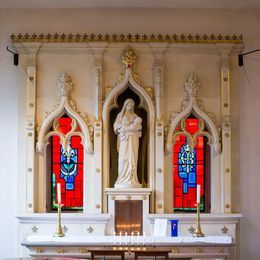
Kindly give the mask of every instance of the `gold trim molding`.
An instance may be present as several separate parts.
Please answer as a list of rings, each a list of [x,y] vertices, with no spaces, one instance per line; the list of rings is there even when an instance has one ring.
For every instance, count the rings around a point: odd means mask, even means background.
[[[75,34],[70,33],[68,34],[60,34],[56,33],[52,34],[48,33],[48,34],[27,34],[13,34],[10,36],[12,43],[31,42],[49,42],[53,43],[58,42],[107,42],[112,43],[116,42],[137,43],[163,42],[168,43],[243,43],[243,35],[224,35],[220,34],[216,35],[212,34],[210,35],[190,34],[186,35],[182,34],[179,35],[175,34],[165,34],[167,35],[159,34],[129,34],[93,34],[95,33],[87,34],[88,33],[80,34],[79,33]]]

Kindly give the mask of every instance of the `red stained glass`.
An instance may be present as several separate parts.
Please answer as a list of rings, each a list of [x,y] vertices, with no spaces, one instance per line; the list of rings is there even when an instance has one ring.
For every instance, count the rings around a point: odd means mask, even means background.
[[[56,189],[57,183],[61,183],[61,204],[63,204],[63,209],[70,210],[77,210],[81,211],[83,208],[83,165],[84,159],[83,146],[81,143],[81,137],[77,136],[72,136],[70,140],[70,149],[64,152],[59,142],[60,141],[58,136],[51,136],[51,160],[52,158],[51,167],[52,177],[51,181],[52,185],[52,196],[51,208],[56,210],[57,206],[57,194]],[[71,129],[71,118],[65,115],[59,119],[59,131],[64,134],[68,133]],[[75,172],[65,172],[61,169],[70,169],[73,168]],[[68,155],[68,151],[71,152],[69,157]],[[77,131],[80,131],[79,127]]]
[[[204,210],[205,206],[205,150],[204,137],[201,136],[197,137],[197,143],[192,154],[187,144],[185,135],[179,135],[176,139],[175,143],[173,147],[173,170],[174,192],[174,211],[196,211],[196,188],[199,183],[201,186],[201,209]],[[186,131],[193,135],[198,131],[199,124],[199,120],[196,118],[187,118],[185,124],[186,122]]]

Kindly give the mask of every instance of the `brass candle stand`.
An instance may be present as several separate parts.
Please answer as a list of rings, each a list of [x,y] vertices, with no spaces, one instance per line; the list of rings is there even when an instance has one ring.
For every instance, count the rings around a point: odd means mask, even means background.
[[[52,236],[57,237],[64,237],[65,235],[63,232],[61,224],[61,210],[62,206],[59,202],[58,207],[58,221],[57,232]]]
[[[197,215],[196,213],[197,217],[196,215],[197,219],[196,226],[194,233],[193,232],[193,237],[203,237],[205,236],[201,229],[200,220],[200,203],[197,203]]]

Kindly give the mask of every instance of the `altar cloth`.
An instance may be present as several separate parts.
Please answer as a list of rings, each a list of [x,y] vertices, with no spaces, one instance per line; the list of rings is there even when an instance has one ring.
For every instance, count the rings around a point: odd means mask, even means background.
[[[87,245],[95,245],[107,246],[114,245],[118,246],[123,245],[161,245],[161,246],[179,243],[197,243],[220,244],[232,244],[232,238],[226,235],[218,236],[193,237],[191,236],[167,237],[138,236],[76,236],[54,237],[51,235],[41,235],[37,236],[35,235],[33,236],[27,236],[27,241],[23,243],[29,242],[34,243],[53,243],[51,242],[58,243],[66,244],[75,243],[81,243]]]

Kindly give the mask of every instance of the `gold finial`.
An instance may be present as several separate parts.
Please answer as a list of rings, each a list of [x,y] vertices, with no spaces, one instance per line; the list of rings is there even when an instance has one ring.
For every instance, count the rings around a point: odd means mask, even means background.
[[[122,57],[122,63],[125,64],[126,68],[132,68],[132,67],[134,64],[136,60],[136,56],[133,51],[129,46],[128,48]]]

